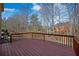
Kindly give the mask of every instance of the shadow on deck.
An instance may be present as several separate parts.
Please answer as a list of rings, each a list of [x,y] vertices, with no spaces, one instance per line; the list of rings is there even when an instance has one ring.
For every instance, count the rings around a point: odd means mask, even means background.
[[[71,48],[69,48],[63,47],[58,44],[47,41],[38,40],[34,39],[35,40],[31,39],[21,39],[21,40],[10,43],[1,44],[0,47],[0,55],[3,56],[75,56],[75,53],[73,49]]]

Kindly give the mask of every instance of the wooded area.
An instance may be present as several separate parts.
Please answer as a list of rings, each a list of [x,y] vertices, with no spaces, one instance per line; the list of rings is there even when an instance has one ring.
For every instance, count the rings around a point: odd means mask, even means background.
[[[70,35],[74,35],[78,37],[79,37],[79,32],[78,34],[79,30],[78,31],[79,27],[79,10],[78,12],[79,8],[79,4],[75,4],[74,2],[74,4],[70,3],[69,5],[69,3],[67,4],[59,3],[61,4],[55,3],[57,4],[53,3],[54,4],[50,3],[51,4],[47,3],[40,3],[39,5],[39,3],[37,4],[41,7],[39,11],[36,12],[38,13],[34,13],[31,15],[29,15],[30,10],[29,10],[27,6],[23,6],[20,10],[21,12],[15,14],[7,19],[5,18],[3,18],[2,23],[2,29],[8,29],[9,32],[14,33],[23,32],[21,33],[30,32],[40,32],[51,33],[66,34]]]

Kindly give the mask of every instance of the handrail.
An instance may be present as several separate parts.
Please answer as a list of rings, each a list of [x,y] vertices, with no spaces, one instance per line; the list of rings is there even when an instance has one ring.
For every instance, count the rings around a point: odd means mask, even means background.
[[[25,33],[13,33],[10,35],[16,35],[27,34],[37,34],[48,35],[59,36],[70,37],[75,37],[73,35],[69,35],[57,34],[46,33],[42,33],[34,32],[29,32]]]

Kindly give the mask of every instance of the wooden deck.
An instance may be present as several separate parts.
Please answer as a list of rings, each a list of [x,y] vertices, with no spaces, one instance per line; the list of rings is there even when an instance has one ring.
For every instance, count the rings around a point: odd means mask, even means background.
[[[12,43],[10,43],[0,44],[0,56],[75,56],[75,54],[72,48],[69,48],[63,47],[58,44],[47,41],[38,40],[34,39],[21,39],[17,41],[15,41]]]

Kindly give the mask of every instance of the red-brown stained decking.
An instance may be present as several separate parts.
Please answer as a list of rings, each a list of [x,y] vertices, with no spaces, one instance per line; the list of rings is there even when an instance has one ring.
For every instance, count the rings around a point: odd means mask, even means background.
[[[46,41],[39,40],[31,39],[23,39],[16,41],[12,43],[8,43],[0,45],[0,55],[3,56],[74,56],[75,54],[72,48],[66,48],[61,46],[57,44]]]

